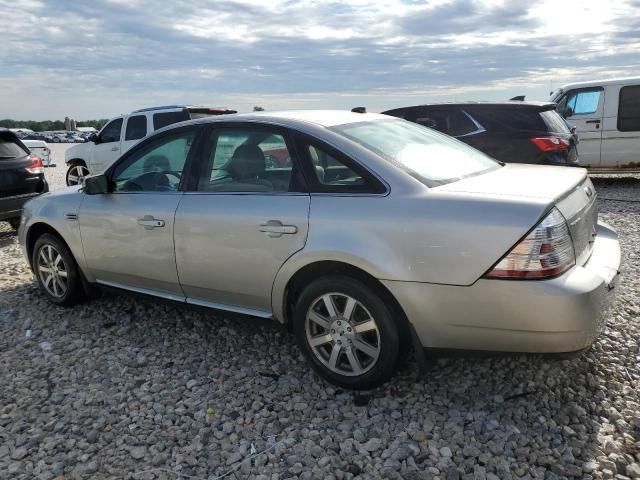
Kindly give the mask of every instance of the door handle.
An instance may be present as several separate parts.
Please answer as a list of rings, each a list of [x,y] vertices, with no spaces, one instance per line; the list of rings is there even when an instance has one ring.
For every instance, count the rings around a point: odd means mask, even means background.
[[[112,147],[111,151],[112,151],[114,152],[119,150],[119,147]]]
[[[277,220],[268,220],[265,224],[261,224],[259,228],[260,232],[265,232],[270,237],[279,237],[283,234],[296,234],[298,230],[295,225],[284,225],[281,221]]]
[[[151,215],[146,215],[141,219],[137,220],[138,225],[143,226],[147,230],[151,230],[155,228],[164,227],[166,222],[164,220],[156,219]]]
[[[601,123],[601,120],[597,119],[593,120],[589,120],[585,121],[585,123],[590,124],[597,124]]]

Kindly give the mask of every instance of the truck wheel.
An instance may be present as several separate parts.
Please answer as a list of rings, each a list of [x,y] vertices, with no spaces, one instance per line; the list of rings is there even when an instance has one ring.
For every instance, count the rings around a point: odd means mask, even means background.
[[[90,172],[84,163],[75,163],[70,166],[67,172],[66,177],[66,182],[67,186],[69,186],[81,184],[83,178],[89,175]]]

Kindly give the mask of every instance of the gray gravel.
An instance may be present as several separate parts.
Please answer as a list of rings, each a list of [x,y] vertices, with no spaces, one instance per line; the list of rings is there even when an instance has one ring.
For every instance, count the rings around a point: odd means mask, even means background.
[[[8,225],[0,228],[0,478],[131,478],[135,479],[212,478],[332,478],[479,479],[640,478],[640,351],[640,203],[601,200],[601,216],[621,234],[626,272],[618,288],[618,299],[605,331],[589,352],[569,361],[530,356],[434,360],[427,374],[420,378],[412,362],[382,389],[358,395],[331,387],[311,373],[289,334],[275,324],[247,319],[233,321],[124,295],[109,294],[70,309],[53,307],[39,294]],[[595,179],[600,197],[640,200],[640,177],[607,177]],[[55,187],[65,174],[61,156],[58,168],[47,172]]]

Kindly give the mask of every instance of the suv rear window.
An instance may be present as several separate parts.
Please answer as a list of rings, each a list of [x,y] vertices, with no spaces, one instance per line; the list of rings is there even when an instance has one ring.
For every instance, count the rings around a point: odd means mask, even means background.
[[[549,132],[556,133],[571,133],[567,123],[561,115],[554,110],[549,110],[547,111],[540,112],[540,115],[543,119],[548,128]]]
[[[0,160],[13,159],[21,157],[28,155],[28,152],[23,149],[16,141],[13,137],[13,135],[8,135],[0,133]]]
[[[180,110],[182,111],[177,111],[157,113],[153,115],[153,120],[154,130],[157,130],[166,126],[184,121],[191,119],[187,110]]]

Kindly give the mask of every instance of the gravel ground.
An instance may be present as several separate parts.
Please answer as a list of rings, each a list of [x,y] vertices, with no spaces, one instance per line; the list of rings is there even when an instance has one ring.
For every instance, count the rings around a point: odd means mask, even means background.
[[[209,478],[338,478],[477,479],[640,478],[640,351],[640,202],[640,177],[603,176],[594,180],[600,195],[601,217],[619,230],[626,270],[618,288],[618,298],[604,333],[589,352],[569,361],[533,356],[509,356],[474,359],[435,359],[425,376],[419,376],[412,362],[382,389],[358,395],[331,387],[312,374],[290,336],[278,325],[247,319],[233,321],[125,295],[108,294],[70,309],[53,307],[40,295],[8,225],[0,226],[0,413],[0,478],[125,478],[138,479]],[[55,153],[59,167],[46,172],[54,188],[64,183],[63,155]]]

